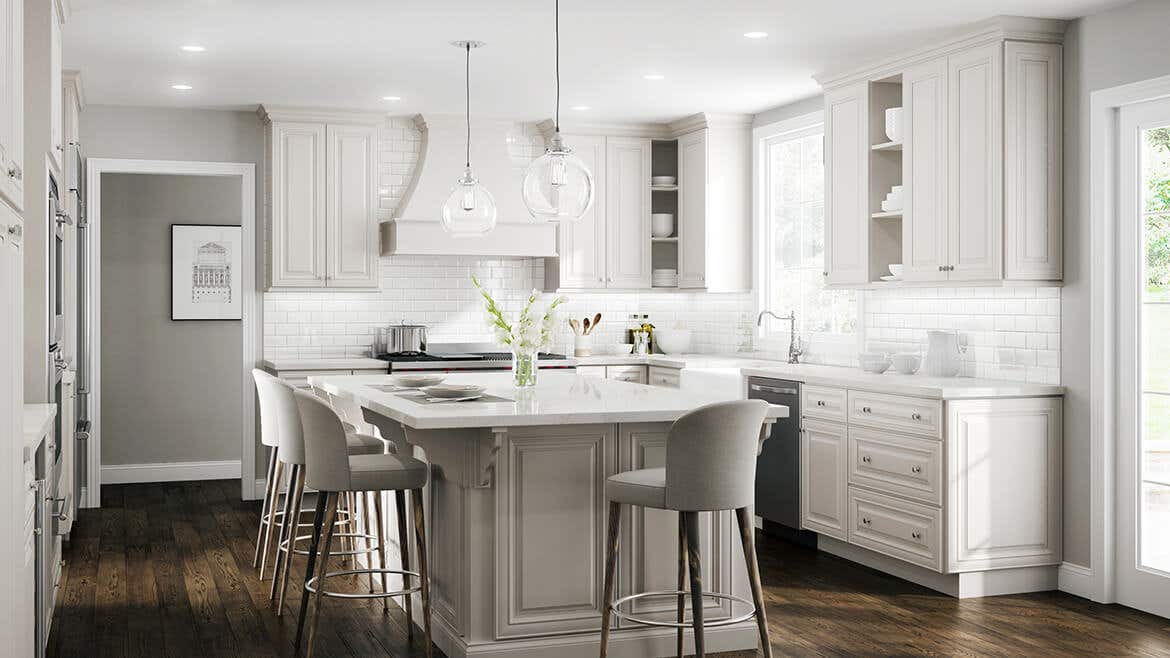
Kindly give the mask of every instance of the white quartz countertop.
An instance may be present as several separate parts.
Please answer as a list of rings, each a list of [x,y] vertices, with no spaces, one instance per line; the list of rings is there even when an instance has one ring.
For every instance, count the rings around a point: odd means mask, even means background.
[[[1064,387],[1057,385],[1029,383],[961,377],[930,377],[920,374],[910,375],[898,374],[891,371],[881,374],[868,373],[856,368],[818,365],[778,363],[774,365],[755,365],[742,369],[742,375],[750,377],[769,377],[799,381],[806,384],[842,387],[878,392],[944,399],[966,399],[1055,396],[1064,394]]]
[[[262,367],[278,372],[297,371],[359,370],[387,370],[388,366],[387,362],[377,359],[364,357],[300,359],[291,358],[267,359],[262,361]]]
[[[470,383],[487,386],[486,394],[503,398],[508,401],[423,403],[374,387],[389,385],[392,378],[387,375],[313,376],[308,379],[311,384],[332,394],[351,397],[362,406],[416,429],[439,429],[603,423],[646,422],[671,422],[697,407],[731,398],[707,392],[697,392],[579,376],[573,372],[544,372],[539,374],[536,386],[528,391],[513,388],[511,373],[460,373],[446,376],[445,383]],[[785,406],[773,405],[769,414],[771,419],[788,417],[790,411]]]
[[[25,404],[23,411],[23,437],[26,456],[34,452],[41,441],[51,430],[53,421],[55,417],[57,408],[56,404]]]

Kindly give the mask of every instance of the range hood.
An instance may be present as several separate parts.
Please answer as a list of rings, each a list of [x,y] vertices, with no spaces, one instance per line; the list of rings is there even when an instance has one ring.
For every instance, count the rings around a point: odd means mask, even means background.
[[[414,120],[422,135],[421,153],[413,177],[394,218],[381,224],[382,254],[548,257],[556,256],[556,229],[554,225],[534,222],[522,202],[521,189],[522,173],[508,155],[507,131],[514,123],[497,120],[472,120],[471,161],[474,173],[493,196],[498,210],[497,227],[486,236],[456,237],[444,232],[440,224],[440,210],[465,167],[466,118],[461,115],[417,115]]]

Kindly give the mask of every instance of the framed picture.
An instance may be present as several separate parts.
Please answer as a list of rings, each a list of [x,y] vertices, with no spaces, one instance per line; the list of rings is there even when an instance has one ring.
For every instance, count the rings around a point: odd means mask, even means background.
[[[242,249],[242,227],[237,225],[204,225],[172,224],[171,229],[172,268],[171,295],[171,320],[242,320],[242,302],[241,271],[243,258]]]

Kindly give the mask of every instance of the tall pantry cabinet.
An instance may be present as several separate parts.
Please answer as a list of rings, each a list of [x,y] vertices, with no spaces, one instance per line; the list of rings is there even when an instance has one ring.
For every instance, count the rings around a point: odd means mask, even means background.
[[[1002,17],[980,24],[961,39],[857,71],[824,77],[827,181],[825,275],[827,284],[836,287],[895,287],[903,285],[1031,282],[1052,285],[1062,280],[1062,217],[1061,200],[1062,82],[1061,58],[1064,21]],[[902,281],[883,281],[893,263],[904,267]],[[897,185],[902,187],[902,204],[882,204]],[[887,110],[901,111],[901,119],[887,118]]]

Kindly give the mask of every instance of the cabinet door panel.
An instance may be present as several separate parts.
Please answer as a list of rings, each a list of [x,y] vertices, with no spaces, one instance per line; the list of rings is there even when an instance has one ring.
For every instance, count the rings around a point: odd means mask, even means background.
[[[324,287],[326,270],[325,128],[323,124],[281,122],[271,126],[271,229],[272,287]]]
[[[651,144],[649,139],[637,138],[607,138],[606,157],[606,184],[607,288],[649,288],[651,281],[650,203],[649,185],[651,161]]]
[[[375,214],[376,194],[374,188],[376,177],[377,128],[372,126],[344,126],[328,126],[326,133],[327,151],[326,217],[327,285],[331,287],[378,287],[380,249],[378,228]]]
[[[23,147],[24,138],[23,127],[23,2],[19,0],[0,0],[0,34],[4,35],[5,42],[0,45],[0,197],[6,200],[18,211],[23,209],[23,182],[24,170]]]
[[[844,425],[840,425],[806,420],[801,424],[801,522],[802,528],[843,540],[847,540],[847,432]]]
[[[1001,278],[1002,230],[1002,46],[997,43],[952,56],[949,60],[949,189],[948,248],[949,280],[996,280]]]
[[[575,153],[593,173],[595,187],[593,205],[580,220],[573,222],[563,222],[558,226],[559,244],[560,286],[570,288],[600,288],[605,286],[606,268],[606,141],[604,137],[588,136],[565,136],[566,143],[571,144]]]
[[[826,171],[825,270],[827,284],[868,284],[869,277],[868,266],[869,219],[868,208],[868,164],[869,142],[867,123],[868,89],[866,82],[826,93],[825,142]]]
[[[1004,97],[1005,137],[1005,274],[1008,279],[1057,280],[1062,279],[1062,130],[1062,49],[1060,45],[1013,42],[1005,43],[1005,93]]]
[[[678,142],[679,199],[678,210],[678,225],[679,247],[678,270],[680,288],[704,288],[706,284],[706,226],[709,152],[707,130],[701,130],[682,136]]]
[[[938,280],[948,278],[943,268],[948,264],[946,171],[947,165],[947,61],[941,58],[915,67],[905,72],[903,86],[905,133],[903,160],[904,206],[903,227],[903,250],[904,278],[908,280]]]

